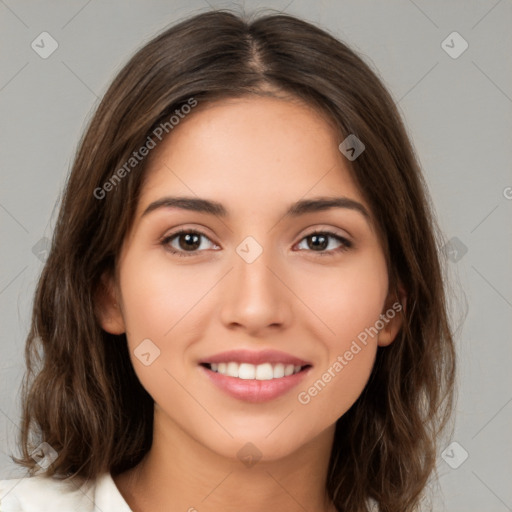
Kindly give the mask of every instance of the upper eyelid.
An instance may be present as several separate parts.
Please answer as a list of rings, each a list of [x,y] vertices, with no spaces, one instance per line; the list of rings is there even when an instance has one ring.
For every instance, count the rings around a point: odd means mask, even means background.
[[[194,233],[204,237],[211,241],[213,243],[214,243],[210,236],[204,232],[198,229],[194,228],[181,228],[176,231],[172,232],[161,237],[162,242],[163,241],[174,238],[179,235],[181,234],[188,233]]]

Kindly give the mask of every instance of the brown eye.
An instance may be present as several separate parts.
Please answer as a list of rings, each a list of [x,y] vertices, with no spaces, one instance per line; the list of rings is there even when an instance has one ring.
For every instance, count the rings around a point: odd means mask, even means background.
[[[300,243],[306,240],[306,249],[317,253],[321,256],[329,255],[333,255],[342,251],[346,251],[352,247],[352,243],[348,240],[334,233],[327,231],[315,231],[302,239]],[[334,239],[340,245],[333,248],[331,242],[329,241]],[[332,247],[328,250],[327,250],[330,246]]]
[[[191,256],[199,252],[198,250],[202,245],[202,240],[205,239],[209,241],[214,245],[205,234],[194,230],[181,230],[173,234],[167,236],[162,240],[161,244],[167,248],[172,253],[181,256]]]
[[[178,244],[180,247],[187,251],[192,250],[192,251],[196,249],[200,246],[200,237],[202,236],[195,233],[187,233],[185,234],[181,234],[177,236]]]

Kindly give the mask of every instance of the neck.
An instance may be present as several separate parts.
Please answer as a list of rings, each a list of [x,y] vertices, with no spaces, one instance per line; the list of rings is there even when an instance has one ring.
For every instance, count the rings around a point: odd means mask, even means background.
[[[156,416],[152,447],[146,456],[137,466],[113,479],[133,512],[145,512],[159,510],[198,512],[236,511],[257,512],[280,509],[289,512],[336,512],[325,491],[328,465],[334,434],[334,426],[321,434],[295,452],[277,460],[270,460],[262,454],[261,460],[251,459],[251,452],[257,448],[245,447],[249,457],[239,460],[236,455],[232,458],[223,457],[198,442],[168,419],[159,422]]]

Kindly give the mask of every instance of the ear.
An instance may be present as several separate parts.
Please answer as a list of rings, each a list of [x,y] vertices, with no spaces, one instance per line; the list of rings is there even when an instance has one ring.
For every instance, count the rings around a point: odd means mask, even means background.
[[[406,308],[407,296],[404,287],[400,284],[398,288],[398,294],[389,294],[386,300],[384,309],[380,317],[380,319],[385,326],[379,331],[378,340],[378,346],[388,346],[393,342],[403,324],[404,313]]]
[[[112,334],[123,334],[126,330],[124,320],[119,302],[113,277],[108,273],[104,273],[101,278],[95,296],[95,306],[96,314],[100,324],[105,331]]]

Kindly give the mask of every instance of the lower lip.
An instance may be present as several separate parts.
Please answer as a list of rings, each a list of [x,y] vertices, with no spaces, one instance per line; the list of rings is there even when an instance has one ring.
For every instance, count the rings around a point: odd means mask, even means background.
[[[269,401],[285,394],[302,381],[311,368],[311,366],[297,373],[292,375],[270,380],[241,379],[224,375],[213,371],[201,365],[200,368],[215,385],[232,397],[248,402],[259,403]]]

